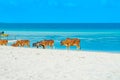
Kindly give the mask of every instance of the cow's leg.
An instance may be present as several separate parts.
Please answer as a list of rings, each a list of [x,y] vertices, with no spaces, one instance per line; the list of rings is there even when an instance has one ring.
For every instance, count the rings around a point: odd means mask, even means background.
[[[80,45],[75,46],[77,47],[77,50],[80,50],[81,46],[80,48]]]
[[[53,49],[54,45],[54,44],[55,43],[51,44],[51,48]]]
[[[30,47],[30,44],[27,44],[28,47]]]
[[[39,48],[39,46],[36,47]]]
[[[47,47],[43,45],[43,49],[45,49]]]
[[[18,44],[19,47],[23,47],[23,44]]]
[[[67,46],[67,50],[70,50],[70,46]]]
[[[53,45],[50,45],[51,49],[53,49]]]
[[[23,47],[26,45],[22,44],[22,48]]]

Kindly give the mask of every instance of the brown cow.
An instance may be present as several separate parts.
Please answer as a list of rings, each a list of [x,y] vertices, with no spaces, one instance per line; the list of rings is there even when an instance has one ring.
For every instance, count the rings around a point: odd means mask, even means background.
[[[20,45],[15,43],[11,45],[14,47],[18,47]]]
[[[54,40],[44,40],[33,44],[34,47],[35,45],[38,49],[39,46],[42,46],[44,50],[47,46],[50,46],[52,49],[54,45]]]
[[[0,45],[7,45],[8,44],[8,40],[0,40]]]
[[[80,39],[76,38],[70,39],[71,38],[67,38],[67,39],[60,42],[62,44],[60,45],[65,45],[67,48],[68,50],[70,47],[71,46],[76,46],[78,50],[79,48],[80,50]]]
[[[39,42],[35,42],[37,43],[32,43],[34,44],[31,46],[36,47],[38,48],[42,46]]]
[[[16,47],[20,46],[21,47],[27,46],[30,47],[30,41],[28,40],[17,40],[16,43],[12,44],[12,46]]]

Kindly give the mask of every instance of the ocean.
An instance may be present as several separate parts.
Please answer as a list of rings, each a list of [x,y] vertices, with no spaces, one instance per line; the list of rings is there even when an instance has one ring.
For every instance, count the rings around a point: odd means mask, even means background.
[[[66,47],[65,46],[61,46],[60,43],[61,40],[65,40],[67,38],[78,38],[82,41],[80,42],[81,48],[81,50],[86,51],[96,51],[113,52],[120,52],[120,24],[99,24],[101,23],[95,24],[91,24],[87,23],[81,24],[59,24],[61,23],[57,24],[38,24],[28,24],[30,23],[24,24],[17,23],[15,24],[7,24],[4,23],[0,24],[0,31],[4,31],[5,33],[9,34],[9,37],[6,39],[13,40],[22,40],[20,39],[30,40],[31,44],[30,44],[33,49],[32,44],[38,41],[52,39],[55,41],[55,49],[66,49]],[[72,45],[71,50],[76,50],[76,47]],[[9,43],[9,47],[11,44],[13,43]]]

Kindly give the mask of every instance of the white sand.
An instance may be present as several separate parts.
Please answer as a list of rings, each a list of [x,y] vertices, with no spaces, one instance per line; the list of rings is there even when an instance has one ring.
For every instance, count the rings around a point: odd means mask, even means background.
[[[6,47],[0,46],[0,80],[120,80],[120,54],[116,54],[99,52],[95,52],[77,51],[57,50],[50,50],[36,49],[24,48],[20,48]]]

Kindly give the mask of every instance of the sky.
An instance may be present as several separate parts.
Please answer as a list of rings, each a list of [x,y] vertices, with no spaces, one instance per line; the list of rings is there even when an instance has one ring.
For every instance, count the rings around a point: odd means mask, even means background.
[[[120,23],[120,0],[0,0],[0,22],[7,23]]]

